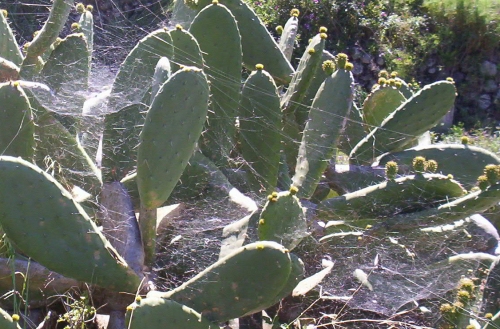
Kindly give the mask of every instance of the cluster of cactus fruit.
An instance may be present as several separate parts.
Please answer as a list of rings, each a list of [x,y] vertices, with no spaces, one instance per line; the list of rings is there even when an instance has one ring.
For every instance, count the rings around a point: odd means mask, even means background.
[[[294,10],[286,26],[279,29],[281,36],[278,44],[243,0],[185,1],[197,14],[186,31],[182,26],[154,31],[142,39],[123,62],[107,97],[102,137],[102,167],[98,168],[76,119],[58,113],[55,108],[61,104],[79,114],[90,106],[82,96],[88,85],[93,45],[92,8],[78,3],[79,22],[72,25],[73,34],[57,39],[74,4],[69,0],[54,0],[48,21],[22,53],[9,26],[6,11],[0,17],[0,99],[2,119],[0,125],[0,226],[21,260],[24,254],[52,272],[106,289],[116,300],[115,291],[144,295],[149,274],[156,258],[157,209],[166,203],[179,184],[188,189],[198,189],[190,171],[216,171],[224,185],[231,186],[223,172],[239,166],[246,182],[244,188],[256,198],[270,194],[258,215],[258,242],[242,245],[176,289],[168,292],[150,291],[146,298],[139,297],[126,309],[128,328],[169,328],[170,323],[185,328],[215,328],[222,322],[263,310],[288,295],[304,276],[304,263],[290,251],[309,234],[304,200],[317,200],[316,204],[306,203],[318,220],[351,222],[377,220],[380,224],[368,230],[401,230],[442,224],[486,210],[500,202],[499,171],[500,159],[485,150],[467,145],[418,145],[419,137],[434,127],[453,106],[455,95],[454,81],[437,81],[415,92],[395,73],[382,72],[379,80],[360,108],[354,103],[352,65],[345,54],[334,55],[325,50],[327,31],[323,27],[311,40],[296,69],[289,63],[298,29],[298,13]],[[371,186],[351,184],[350,192],[331,198],[331,192],[318,198],[319,184],[326,181],[339,151],[349,155],[351,165],[385,166],[387,179],[371,176]],[[76,186],[88,192],[87,198],[78,199],[75,194]],[[242,66],[251,72],[241,87]],[[95,223],[111,226],[105,237]],[[15,327],[16,318],[6,315],[0,318]],[[88,200],[97,199],[103,209],[96,210]],[[488,164],[479,180],[479,190],[468,193]],[[332,234],[342,227],[335,225]],[[121,328],[115,323],[108,328]]]

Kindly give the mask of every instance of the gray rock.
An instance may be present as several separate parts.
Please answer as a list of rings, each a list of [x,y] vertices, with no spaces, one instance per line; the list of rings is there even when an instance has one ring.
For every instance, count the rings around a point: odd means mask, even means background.
[[[480,110],[486,110],[491,106],[492,102],[490,95],[486,94],[482,94],[479,98],[477,102],[477,104]]]
[[[352,71],[352,72],[354,76],[358,76],[362,74],[363,72],[364,67],[363,66],[361,63],[356,63],[353,68]]]
[[[494,63],[489,61],[485,61],[481,64],[480,71],[484,76],[492,77],[496,76],[497,72],[497,64]]]
[[[369,64],[370,63],[372,59],[371,55],[367,54],[363,54],[361,58],[362,63],[367,64]]]
[[[379,56],[378,58],[377,56],[376,63],[377,65],[382,66],[385,64],[385,61],[383,57]]]

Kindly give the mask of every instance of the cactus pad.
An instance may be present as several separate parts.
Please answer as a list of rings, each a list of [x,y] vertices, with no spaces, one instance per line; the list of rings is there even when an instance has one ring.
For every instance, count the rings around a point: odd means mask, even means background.
[[[194,310],[186,306],[180,304],[174,301],[155,297],[149,297],[143,298],[131,305],[127,307],[127,311],[126,320],[127,324],[126,328],[131,329],[141,329],[145,328],[152,329],[215,329],[220,327],[202,318],[200,314]]]
[[[207,116],[209,91],[208,83],[205,75],[200,69],[192,67],[185,67],[171,76],[169,80],[164,83],[156,95],[147,114],[143,129],[141,133],[137,157],[137,182],[142,203],[146,208],[151,209],[161,206],[169,196],[181,175],[195,149],[196,144],[201,134]]]
[[[250,244],[239,248],[232,253],[221,259],[179,287],[169,292],[163,293],[152,292],[147,295],[166,298],[191,307],[199,312],[209,320],[218,323],[262,310],[273,305],[276,301],[277,296],[285,293],[283,289],[287,282],[291,272],[292,263],[289,252],[282,246],[274,242],[264,241]]]
[[[67,191],[50,176],[37,167],[21,159],[5,156],[1,156],[0,161],[0,180],[3,188],[0,189],[0,223],[8,238],[23,252],[49,269],[68,277],[94,284],[117,291],[135,292],[140,284],[140,278],[127,265],[101,233],[79,204],[75,202]]]

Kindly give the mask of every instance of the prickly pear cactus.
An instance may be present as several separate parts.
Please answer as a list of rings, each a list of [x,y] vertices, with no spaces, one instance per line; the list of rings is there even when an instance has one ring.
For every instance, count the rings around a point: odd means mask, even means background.
[[[23,60],[23,57],[20,48],[17,43],[13,32],[8,23],[7,18],[8,12],[3,10],[0,14],[0,57],[11,62],[17,66],[20,66]],[[3,15],[5,11],[7,15]]]
[[[268,200],[261,213],[258,224],[258,236],[261,241],[275,241],[281,244],[290,250],[297,246],[307,234],[307,225],[306,221],[305,210],[301,205],[300,201],[295,195],[297,192],[297,188],[292,186],[289,191],[281,192],[280,193],[274,192],[268,196]]]
[[[181,328],[192,329],[215,329],[220,327],[212,323],[203,318],[198,312],[186,306],[171,300],[155,297],[151,297],[145,298],[137,297],[135,303],[127,307],[127,311],[126,328],[133,329],[141,329],[145,328],[154,329],[177,329]]]
[[[148,297],[159,297],[172,300],[197,310],[202,316],[215,323],[219,323],[248,314],[257,312],[273,305],[279,295],[285,295],[283,289],[288,282],[292,269],[292,262],[289,252],[278,243],[266,241],[254,243],[241,247],[204,270],[193,278],[174,290],[165,293],[153,292],[148,293]]]
[[[380,126],[374,129],[351,151],[350,158],[361,163],[367,163],[371,164],[376,157],[386,152],[390,152],[399,151],[405,148],[425,132],[437,125],[445,114],[450,110],[454,103],[456,95],[455,87],[453,83],[448,81],[439,81],[426,86],[420,90],[383,120]]]
[[[352,67],[351,63],[345,63],[347,59],[344,59],[343,65],[338,68],[331,76],[327,77],[317,93],[309,112],[309,119],[304,130],[294,175],[293,179],[293,184],[299,188],[299,197],[306,198],[310,198],[313,194],[320,179],[328,164],[329,159],[331,159],[337,150],[337,146],[346,124],[346,120],[352,107],[354,81],[351,71]],[[324,69],[332,69],[331,64]]]
[[[256,191],[263,190],[268,192],[276,187],[279,171],[281,140],[281,116],[280,101],[277,92],[277,88],[270,74],[265,71],[261,65],[258,65],[257,70],[250,75],[243,86],[241,102],[239,109],[240,133],[240,148],[244,159],[249,165],[249,170],[251,183]]]
[[[17,81],[12,83],[0,83],[0,103],[2,106],[0,109],[0,114],[3,118],[0,122],[0,153],[6,155],[18,156],[30,161],[34,154],[35,141],[34,136],[34,124],[30,104],[26,94]]]
[[[143,206],[148,209],[153,209],[161,206],[166,200],[175,186],[195,149],[196,143],[201,133],[206,119],[208,108],[209,87],[206,76],[200,69],[192,67],[185,67],[171,76],[169,80],[165,82],[156,96],[147,114],[143,129],[141,133],[137,157],[137,182]]]
[[[221,165],[226,165],[230,154],[235,145],[237,111],[240,97],[241,81],[242,53],[240,32],[235,19],[226,6],[215,2],[200,11],[191,24],[189,31],[198,41],[205,63],[204,71],[209,78],[211,93],[210,97],[211,101],[206,130],[200,142],[200,149],[214,162]],[[214,20],[218,24],[213,24]]]
[[[2,183],[0,191],[0,225],[10,240],[22,251],[47,268],[63,275],[117,291],[135,292],[140,284],[140,277],[129,268],[126,263],[104,237],[82,208],[63,187],[50,176],[37,167],[24,160],[7,156],[0,156],[0,179]]]

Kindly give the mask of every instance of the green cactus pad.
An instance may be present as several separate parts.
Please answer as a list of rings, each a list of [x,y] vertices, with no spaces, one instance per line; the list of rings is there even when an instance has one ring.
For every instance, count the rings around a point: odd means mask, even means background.
[[[171,76],[169,80],[163,84],[152,103],[147,115],[141,135],[137,158],[137,182],[143,206],[150,209],[159,207],[165,202],[174,188],[195,148],[197,140],[201,134],[208,110],[209,87],[205,74],[199,69],[192,67],[186,67]]]
[[[91,11],[87,10],[85,10],[81,15],[78,23],[80,27],[80,30],[84,35],[86,39],[87,43],[88,54],[89,64],[90,65],[92,58],[94,39],[94,26],[93,15]]]
[[[169,292],[163,293],[152,292],[147,295],[167,298],[197,310],[202,316],[215,323],[219,323],[248,314],[257,312],[273,305],[276,301],[277,295],[286,293],[282,290],[287,283],[291,271],[292,263],[289,252],[282,246],[275,242],[263,241],[250,244],[237,249],[227,256],[221,259],[179,287]]]
[[[63,39],[55,49],[51,53],[40,74],[40,81],[47,85],[57,96],[56,102],[69,113],[81,113],[85,99],[84,93],[88,87],[90,64],[88,60],[89,56],[86,39],[80,32],[79,34],[72,34]]]
[[[344,132],[340,138],[338,146],[339,150],[348,155],[352,150],[366,135],[365,126],[363,120],[362,114],[360,110],[354,102],[347,118]]]
[[[181,28],[177,28],[170,31],[169,34],[172,40],[173,48],[173,57],[167,57],[171,59],[172,72],[179,70],[183,66],[193,66],[199,68],[204,68],[204,63],[203,56],[199,46],[198,42],[194,36],[188,31]]]
[[[286,23],[281,34],[279,42],[279,47],[288,61],[291,61],[292,56],[298,32],[299,25],[299,21],[297,17],[291,16]]]
[[[111,110],[115,112],[128,105],[140,102],[151,85],[151,79],[158,61],[162,57],[172,58],[173,52],[172,40],[169,33],[162,28],[151,33],[139,41],[139,42],[128,55],[122,64],[113,84],[111,93],[109,106]]]
[[[244,0],[222,0],[218,2],[224,5],[229,9],[236,19],[241,36],[241,42],[243,53],[243,63],[248,70],[253,70],[256,64],[263,64],[266,70],[281,84],[285,84],[289,83],[294,72],[293,68],[261,20]],[[213,2],[210,0],[200,0],[197,5],[200,10]]]
[[[396,82],[401,84],[401,87],[399,89],[400,91],[406,99],[408,99],[412,97],[414,93],[410,87],[407,82],[398,77],[397,77],[394,79]]]
[[[227,164],[227,160],[235,145],[237,111],[240,97],[242,59],[241,38],[235,18],[223,4],[212,4],[202,9],[194,19],[189,30],[198,41],[205,63],[204,71],[208,76],[210,83],[210,108],[204,134],[200,141],[200,150],[218,165],[223,166]]]
[[[12,62],[1,57],[0,58],[0,83],[3,82],[18,80],[19,78],[19,74],[20,70],[19,67]]]
[[[33,158],[35,144],[34,133],[34,126],[30,104],[26,94],[16,81],[12,83],[0,83],[0,105],[1,103],[0,114],[3,120],[0,120],[0,154],[6,155],[19,156],[29,161]]]
[[[0,57],[13,63],[17,66],[21,65],[23,60],[23,56],[19,46],[16,41],[15,37],[11,28],[10,27],[6,17],[2,14],[0,14]]]
[[[484,149],[473,146],[458,144],[437,144],[427,146],[408,149],[400,152],[388,153],[380,157],[378,163],[381,167],[390,161],[396,161],[399,166],[399,173],[403,174],[407,174],[411,172],[412,160],[417,156],[422,156],[427,159],[432,159],[436,160],[439,166],[437,171],[446,175],[451,173],[465,188],[469,189],[475,186],[478,176],[482,175],[484,167],[489,164],[500,164],[500,158],[493,153]]]
[[[132,104],[114,113],[107,114],[104,119],[104,126],[102,146],[102,163],[103,181],[107,182],[118,181],[122,179],[136,168],[137,160],[137,148],[139,144],[139,137],[145,118],[146,107],[141,104]]]
[[[399,213],[417,211],[434,204],[441,204],[451,199],[463,196],[465,192],[459,183],[445,176],[437,174],[422,174],[406,176],[368,187],[357,191],[333,198],[322,201],[318,207],[318,217],[330,220],[345,220],[366,219],[390,217]]]
[[[101,233],[79,204],[75,202],[67,191],[49,175],[37,167],[21,159],[5,156],[1,156],[0,161],[0,179],[3,187],[0,191],[0,223],[8,238],[24,253],[49,269],[68,277],[94,284],[117,291],[135,292],[140,284],[140,278],[127,265]]]
[[[49,16],[41,30],[35,37],[27,50],[26,56],[23,61],[21,68],[21,76],[27,80],[33,80],[34,75],[39,71],[39,57],[45,53],[57,39],[65,24],[71,10],[74,4],[74,0],[53,0]]]
[[[261,241],[275,241],[281,244],[290,250],[296,247],[308,233],[305,213],[305,209],[301,205],[299,199],[289,191],[284,191],[271,196],[266,203],[260,215],[258,227],[258,236]]]
[[[14,321],[10,315],[4,310],[0,308],[0,328],[5,329],[21,329],[21,328],[18,323],[18,321]],[[4,16],[2,15],[0,14],[0,16]]]
[[[172,70],[170,62],[167,57],[163,57],[159,59],[159,60],[155,68],[155,71],[153,76],[153,80],[151,92],[151,98],[150,103],[151,103],[159,90],[162,84],[168,80],[172,74]]]
[[[471,193],[453,201],[442,205],[438,207],[407,214],[401,214],[387,219],[378,227],[374,227],[373,232],[381,229],[395,231],[403,231],[418,228],[428,227],[451,223],[453,221],[460,220],[475,214],[481,213],[497,205],[500,200],[500,184],[491,185],[486,191],[479,191]]]
[[[34,114],[36,143],[35,154],[35,163],[41,168],[52,174],[66,189],[71,190],[72,187],[77,186],[81,188],[95,196],[99,193],[102,183],[100,179],[101,175],[93,160],[88,155],[75,137],[57,120],[55,115],[40,104],[36,99],[30,97]]]
[[[198,312],[186,306],[173,301],[155,297],[143,298],[131,305],[127,307],[126,322],[126,329],[143,329],[145,328],[152,329],[219,329],[219,326],[212,323],[203,318]]]
[[[362,113],[367,132],[371,131],[374,128],[380,126],[384,119],[406,101],[406,99],[398,89],[390,86],[378,88],[368,95],[363,104]]]
[[[280,159],[281,137],[281,117],[280,102],[276,86],[270,74],[263,70],[253,71],[243,86],[239,115],[240,127],[240,147],[243,157],[249,166],[249,170],[252,181],[251,183],[256,191],[261,189],[268,193],[277,186]]]
[[[304,130],[301,144],[300,145],[298,158],[294,176],[292,179],[295,186],[299,187],[299,197],[304,198],[310,198],[313,194],[320,179],[330,160],[336,151],[338,143],[345,127],[346,121],[352,106],[354,80],[353,79],[352,73],[343,69],[338,69],[332,76],[328,77],[320,87],[312,104],[309,114],[309,119]]]
[[[290,113],[284,116],[283,143],[283,149],[286,155],[286,159],[288,167],[295,171],[296,163],[303,127],[300,127],[295,118],[295,114]],[[304,97],[302,107],[309,109],[318,90],[321,85],[328,76],[323,70],[321,65],[319,65],[315,73]],[[324,50],[322,53],[322,57],[321,62],[335,59],[335,56]]]
[[[350,155],[351,159],[356,160],[362,163],[367,163],[371,164],[376,157],[386,152],[400,151],[425,132],[437,125],[445,114],[450,110],[454,103],[456,95],[455,87],[453,83],[446,81],[440,81],[426,86],[420,90],[388,116],[380,125],[380,127],[374,129],[362,140],[356,146],[352,151]]]
[[[300,127],[303,127],[308,117],[309,107],[303,105],[304,98],[306,95],[309,87],[319,67],[321,67],[323,56],[323,52],[325,45],[325,40],[318,34],[313,37],[302,56],[297,69],[293,77],[285,94],[282,98],[282,108],[284,113],[294,113],[297,121]],[[310,52],[311,48],[314,52]]]

